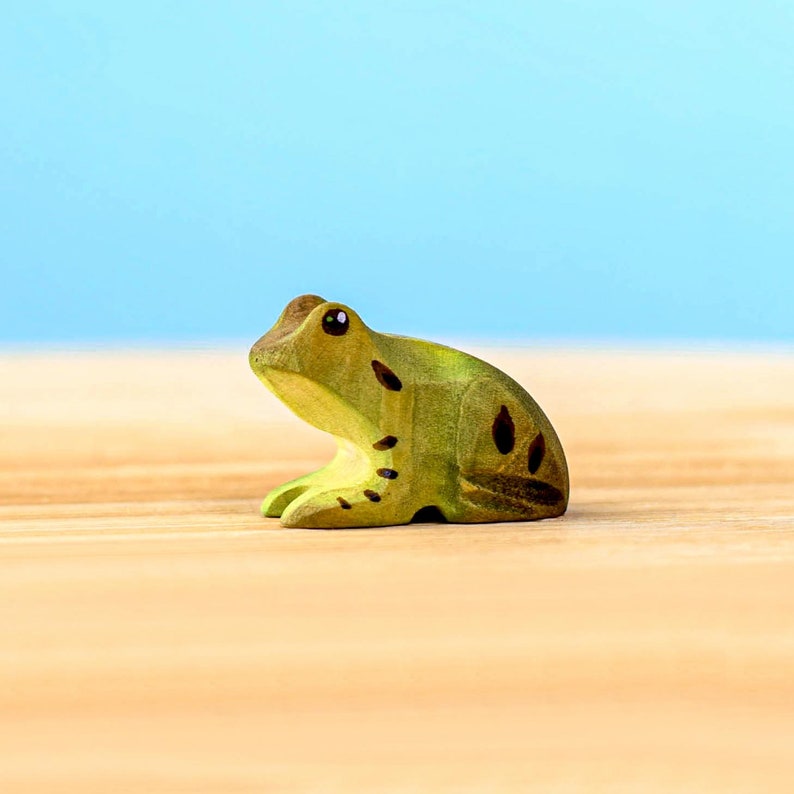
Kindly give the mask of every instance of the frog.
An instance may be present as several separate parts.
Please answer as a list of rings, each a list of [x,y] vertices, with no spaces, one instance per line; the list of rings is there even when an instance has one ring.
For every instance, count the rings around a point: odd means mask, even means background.
[[[262,502],[261,513],[279,519],[284,527],[319,529],[396,526],[405,524],[445,522],[457,524],[535,520],[563,516],[569,503],[569,473],[562,444],[549,419],[525,389],[497,367],[465,352],[438,343],[371,330],[354,310],[344,304],[309,293],[290,300],[272,327],[250,348],[249,363],[256,377],[299,418],[335,437],[338,452],[326,466],[272,489]]]

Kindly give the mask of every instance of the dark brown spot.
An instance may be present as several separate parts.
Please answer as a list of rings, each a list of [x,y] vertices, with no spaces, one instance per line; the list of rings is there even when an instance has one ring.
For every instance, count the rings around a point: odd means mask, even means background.
[[[381,451],[387,450],[393,448],[398,442],[398,438],[392,435],[388,435],[376,442],[372,445],[374,449]]]
[[[377,468],[377,474],[382,477],[388,479],[396,479],[398,476],[398,472],[395,470],[387,468]]]
[[[508,454],[513,450],[515,441],[515,428],[514,423],[506,406],[502,405],[500,411],[494,420],[492,427],[492,434],[496,447],[501,454]]]
[[[395,373],[391,369],[381,362],[377,360],[372,360],[371,364],[377,379],[387,390],[400,391],[402,387],[402,383]]]
[[[342,496],[336,498],[343,510],[344,509],[351,509],[351,504],[347,502]]]
[[[528,469],[531,474],[535,474],[539,469],[545,455],[546,449],[545,440],[543,434],[539,432],[529,446],[528,457]]]
[[[376,492],[372,490],[368,489],[364,491],[364,495],[372,502],[378,502],[381,500],[381,496]]]

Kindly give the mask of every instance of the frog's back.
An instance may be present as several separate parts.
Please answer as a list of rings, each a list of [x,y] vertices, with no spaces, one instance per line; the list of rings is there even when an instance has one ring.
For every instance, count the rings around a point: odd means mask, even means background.
[[[401,368],[401,377],[413,385],[412,412],[418,432],[414,434],[414,477],[422,476],[423,460],[437,468],[443,455],[438,443],[446,445],[446,463],[436,505],[449,521],[466,522],[537,519],[564,514],[568,503],[569,485],[567,465],[561,443],[551,423],[533,398],[514,380],[490,364],[460,351],[425,341],[379,335],[378,343]]]

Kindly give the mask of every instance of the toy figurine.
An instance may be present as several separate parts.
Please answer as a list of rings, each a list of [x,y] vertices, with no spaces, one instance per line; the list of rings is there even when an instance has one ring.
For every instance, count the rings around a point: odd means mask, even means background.
[[[507,375],[485,362],[460,351],[426,341],[374,332],[349,307],[307,294],[290,301],[273,327],[250,350],[250,364],[257,377],[300,418],[336,437],[340,449],[326,467],[282,485],[269,493],[262,505],[263,515],[281,518],[283,526],[314,528],[364,527],[405,524],[417,519],[468,523],[529,520],[560,516],[566,510],[570,488],[563,448],[549,420],[528,393]]]

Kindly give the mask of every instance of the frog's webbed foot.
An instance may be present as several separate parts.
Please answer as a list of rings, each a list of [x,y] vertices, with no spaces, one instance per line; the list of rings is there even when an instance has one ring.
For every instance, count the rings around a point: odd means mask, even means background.
[[[316,528],[372,527],[410,523],[414,511],[409,504],[401,502],[397,491],[379,478],[377,482],[368,481],[353,485],[343,485],[339,487],[310,488],[291,502],[281,515],[281,523],[287,527]]]

